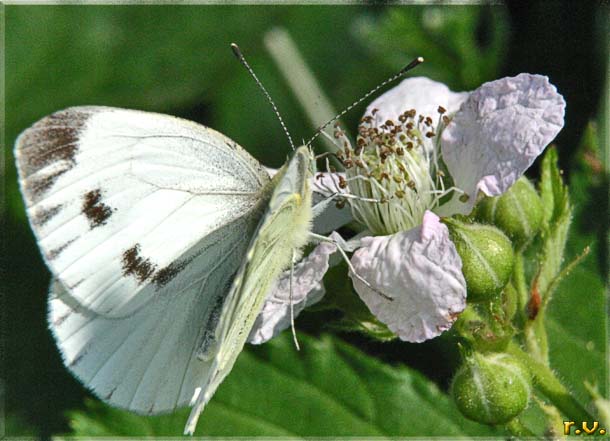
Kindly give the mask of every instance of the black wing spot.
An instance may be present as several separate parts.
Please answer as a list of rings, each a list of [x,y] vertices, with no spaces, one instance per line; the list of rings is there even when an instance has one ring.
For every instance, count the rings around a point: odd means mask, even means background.
[[[223,306],[226,299],[226,294],[219,294],[217,297],[210,313],[205,323],[203,333],[198,344],[197,355],[198,359],[205,360],[210,358],[210,352],[215,349],[215,345],[217,341],[216,332]],[[222,293],[229,293],[226,289]]]
[[[83,198],[82,213],[88,218],[91,229],[105,224],[114,210],[101,201],[102,197],[101,189],[97,189],[86,193]]]
[[[158,271],[153,278],[152,282],[156,284],[157,288],[161,288],[167,284],[179,274],[193,259],[193,258],[183,261],[178,263],[174,262],[163,268]]]
[[[152,276],[156,269],[156,265],[151,262],[148,258],[143,258],[140,254],[140,245],[136,244],[131,248],[125,251],[122,259],[123,273],[125,276],[132,275],[141,283],[145,281]]]
[[[25,180],[25,187],[28,197],[35,199],[39,197],[50,188],[59,176],[76,166],[76,156],[78,152],[78,141],[82,130],[91,113],[83,110],[78,111],[67,109],[43,118],[28,129],[20,137],[17,158],[21,178]],[[36,177],[31,175],[48,168],[60,169],[53,172],[46,173],[43,177]]]
[[[24,159],[21,165],[26,176],[34,173],[58,161],[66,161],[73,165],[75,164],[75,157],[78,150],[78,139],[81,126],[48,127],[54,122],[47,119],[43,119],[29,130],[23,135],[23,141],[24,148],[20,149],[24,155]],[[64,121],[57,124],[69,124],[72,122]]]

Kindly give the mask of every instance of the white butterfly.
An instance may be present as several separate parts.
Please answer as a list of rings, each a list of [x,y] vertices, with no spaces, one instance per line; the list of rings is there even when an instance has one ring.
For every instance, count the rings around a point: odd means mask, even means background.
[[[193,408],[184,433],[193,433],[200,412],[231,369],[248,336],[272,284],[308,240],[312,218],[310,179],[315,173],[315,160],[308,147],[300,147],[272,180],[263,167],[235,142],[208,127],[165,115],[105,107],[73,107],[43,118],[19,136],[15,150],[20,180],[30,222],[43,255],[54,277],[49,300],[49,324],[68,368],[101,399],[115,406],[146,415],[166,412],[191,404]]]
[[[106,107],[71,107],[41,119],[17,138],[15,150],[20,183],[31,225],[46,262],[53,275],[49,299],[49,323],[67,367],[100,398],[113,405],[143,414],[161,414],[189,404],[193,407],[184,432],[192,435],[200,413],[231,369],[250,334],[267,295],[283,270],[290,266],[310,239],[333,242],[355,277],[378,293],[354,271],[344,251],[354,247],[336,235],[329,239],[311,232],[313,218],[328,231],[348,221],[349,217],[332,210],[332,195],[312,207],[312,179],[315,174],[315,157],[308,146],[323,129],[372,94],[423,61],[421,56],[373,89],[319,129],[306,145],[296,149],[292,157],[271,180],[267,171],[241,147],[219,132],[192,122],[160,114]],[[234,43],[231,48],[267,96],[290,140],[274,103]],[[267,331],[253,338],[259,343]]]

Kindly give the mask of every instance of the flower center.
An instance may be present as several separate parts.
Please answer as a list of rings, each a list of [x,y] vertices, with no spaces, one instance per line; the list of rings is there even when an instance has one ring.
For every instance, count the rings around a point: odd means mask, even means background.
[[[439,117],[436,124],[430,116],[418,115],[415,109],[407,110],[397,117],[399,121],[389,120],[380,125],[375,124],[374,117],[378,109],[373,110],[371,115],[364,115],[359,126],[356,146],[353,148],[339,127],[335,126],[335,137],[343,143],[343,151],[338,155],[346,169],[346,184],[354,198],[349,200],[354,217],[358,221],[366,225],[373,234],[379,235],[392,234],[412,228],[421,223],[425,212],[438,206],[440,198],[446,194],[443,180],[444,174],[439,167],[438,131],[448,122],[444,108],[438,107]]]

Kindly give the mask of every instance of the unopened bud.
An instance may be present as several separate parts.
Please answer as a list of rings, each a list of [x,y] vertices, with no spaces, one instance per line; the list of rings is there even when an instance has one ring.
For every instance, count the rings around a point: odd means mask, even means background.
[[[492,226],[480,224],[469,224],[453,219],[444,219],[450,231],[450,236],[462,260],[462,271],[467,283],[467,294],[469,302],[480,302],[496,299],[508,282],[512,271],[514,260],[514,255],[511,242],[502,231]]]
[[[522,177],[503,195],[496,197],[486,198],[478,204],[475,217],[482,222],[493,224],[505,232],[510,239],[514,242],[516,247],[521,247],[532,239],[538,232],[542,224],[543,214],[542,201],[536,190],[526,177]]]
[[[530,394],[530,378],[525,368],[513,356],[498,353],[486,354],[474,353],[467,357],[463,365],[456,374],[452,383],[451,390],[453,398],[459,410],[465,417],[478,422],[491,425],[502,424],[511,420],[522,412],[528,405]]]

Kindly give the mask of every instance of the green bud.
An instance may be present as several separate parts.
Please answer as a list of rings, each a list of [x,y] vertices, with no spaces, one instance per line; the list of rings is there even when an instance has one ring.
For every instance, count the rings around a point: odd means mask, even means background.
[[[488,301],[496,299],[508,282],[511,275],[514,261],[514,255],[511,242],[502,231],[492,226],[479,224],[468,224],[452,219],[444,219],[449,229],[451,238],[462,260],[462,269],[467,285],[467,293],[468,301],[477,302]]]
[[[524,367],[513,356],[498,353],[486,354],[474,353],[468,357],[453,379],[451,391],[454,400],[461,413],[469,419],[486,424],[493,425],[506,423],[522,412],[528,405],[530,394],[530,379]]]
[[[519,248],[528,243],[538,232],[542,224],[543,214],[542,201],[536,190],[527,178],[522,177],[505,193],[499,197],[485,198],[478,204],[475,216],[478,220],[495,225],[507,234],[507,235],[515,244]]]

